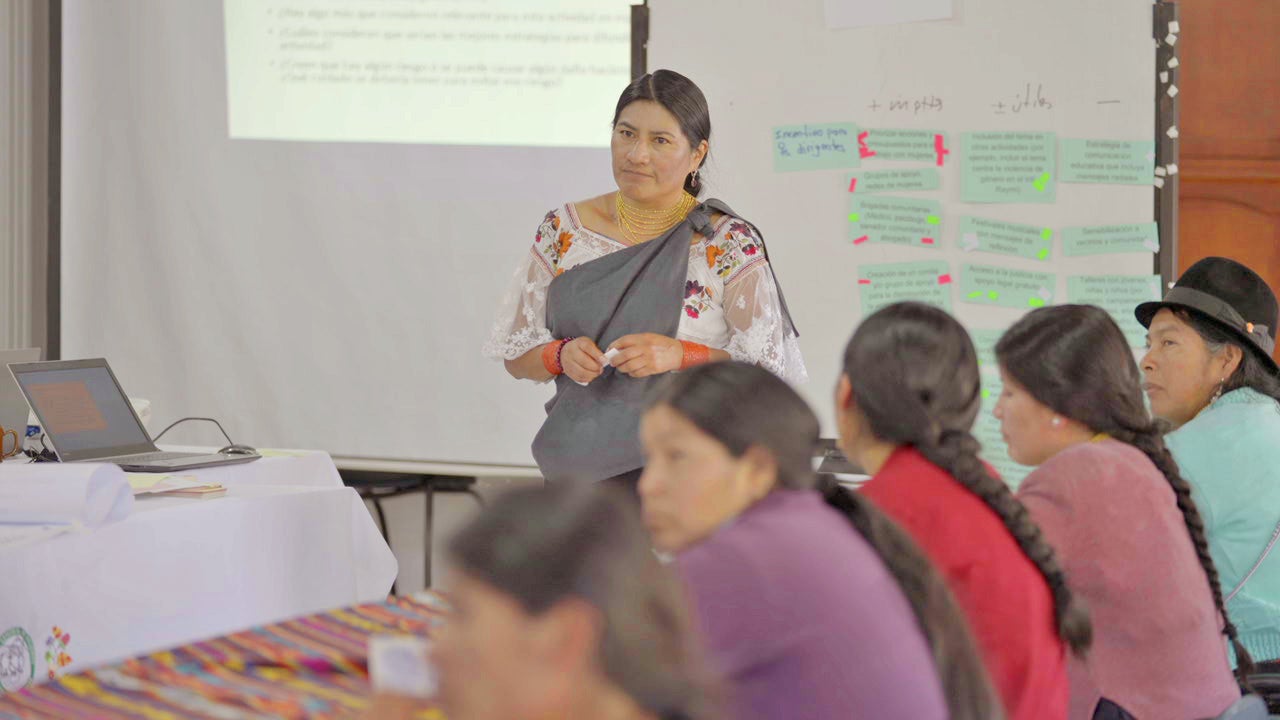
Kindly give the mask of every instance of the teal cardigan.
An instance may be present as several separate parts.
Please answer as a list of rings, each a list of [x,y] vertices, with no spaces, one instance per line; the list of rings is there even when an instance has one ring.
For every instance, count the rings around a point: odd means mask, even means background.
[[[1255,564],[1280,520],[1280,402],[1244,387],[1221,396],[1188,423],[1166,437],[1168,447],[1194,491],[1192,495],[1204,519],[1212,556],[1218,569],[1224,599]],[[1228,612],[1241,634],[1242,641],[1255,660],[1280,660],[1280,542],[1259,569],[1228,605]]]

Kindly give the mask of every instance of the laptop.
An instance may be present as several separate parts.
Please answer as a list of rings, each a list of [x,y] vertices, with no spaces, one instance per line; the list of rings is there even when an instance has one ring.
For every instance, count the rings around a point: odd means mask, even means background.
[[[0,377],[0,426],[7,430],[15,431],[20,439],[25,437],[28,423],[30,408],[18,385],[7,378]],[[27,348],[23,349],[0,350],[0,365],[15,363],[28,363],[40,360],[41,352],[40,348]]]
[[[9,370],[26,400],[40,421],[46,442],[61,462],[94,462],[113,463],[130,472],[172,472],[205,467],[245,463],[260,459],[258,455],[227,455],[216,453],[163,452],[156,448],[104,358],[83,360],[19,363],[9,364]]]

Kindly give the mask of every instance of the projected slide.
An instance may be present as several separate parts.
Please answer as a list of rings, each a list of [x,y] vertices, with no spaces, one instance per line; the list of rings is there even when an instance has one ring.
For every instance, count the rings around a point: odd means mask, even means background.
[[[229,135],[232,139],[577,147],[607,147],[613,106],[630,77],[630,0],[224,0]]]

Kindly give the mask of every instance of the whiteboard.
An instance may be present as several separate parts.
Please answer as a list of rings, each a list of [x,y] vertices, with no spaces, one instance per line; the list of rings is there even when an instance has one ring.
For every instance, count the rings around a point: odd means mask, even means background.
[[[801,390],[819,412],[828,433],[834,432],[831,394],[840,371],[843,348],[862,315],[860,283],[868,267],[892,263],[945,261],[952,281],[947,287],[953,312],[970,330],[1003,331],[1027,310],[970,303],[961,294],[964,268],[968,263],[1053,274],[1052,304],[1067,300],[1069,277],[1099,275],[1152,276],[1154,264],[1151,250],[1065,257],[1061,230],[1070,227],[1152,223],[1153,184],[1057,183],[1054,203],[970,203],[961,201],[962,137],[965,132],[1053,132],[1057,138],[1153,141],[1155,121],[1155,51],[1150,0],[957,0],[951,19],[881,26],[828,29],[823,0],[797,0],[784,4],[762,0],[651,0],[648,69],[669,68],[691,77],[709,98],[712,126],[709,190],[762,229],[801,336],[801,346],[812,378]],[[861,168],[775,172],[775,127],[852,122],[859,128],[935,129],[946,133],[949,152],[941,169],[932,163],[861,159]],[[871,170],[932,166],[940,172],[940,190],[889,193],[896,196],[937,200],[942,210],[934,247],[851,242],[847,177]],[[1052,252],[1045,260],[962,249],[960,218],[965,215],[1054,229]],[[988,413],[978,428],[990,461],[1005,460]],[[984,383],[999,382],[989,363],[984,366]],[[867,3],[826,0],[826,4],[856,7]],[[1017,469],[1002,461],[1001,470],[1018,479]]]

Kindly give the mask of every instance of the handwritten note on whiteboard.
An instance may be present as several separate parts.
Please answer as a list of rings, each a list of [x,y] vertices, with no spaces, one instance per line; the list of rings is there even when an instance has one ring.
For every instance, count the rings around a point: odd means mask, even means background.
[[[862,312],[865,317],[890,304],[905,301],[920,301],[950,311],[952,278],[947,263],[940,261],[866,265],[860,266],[858,283]]]
[[[976,203],[1053,203],[1056,199],[1056,146],[1054,133],[1018,132],[975,132],[962,135],[961,201]]]
[[[808,124],[773,127],[773,144],[774,168],[776,172],[801,171],[860,167],[860,159],[857,147],[858,128],[852,123],[831,123],[827,124]]]

